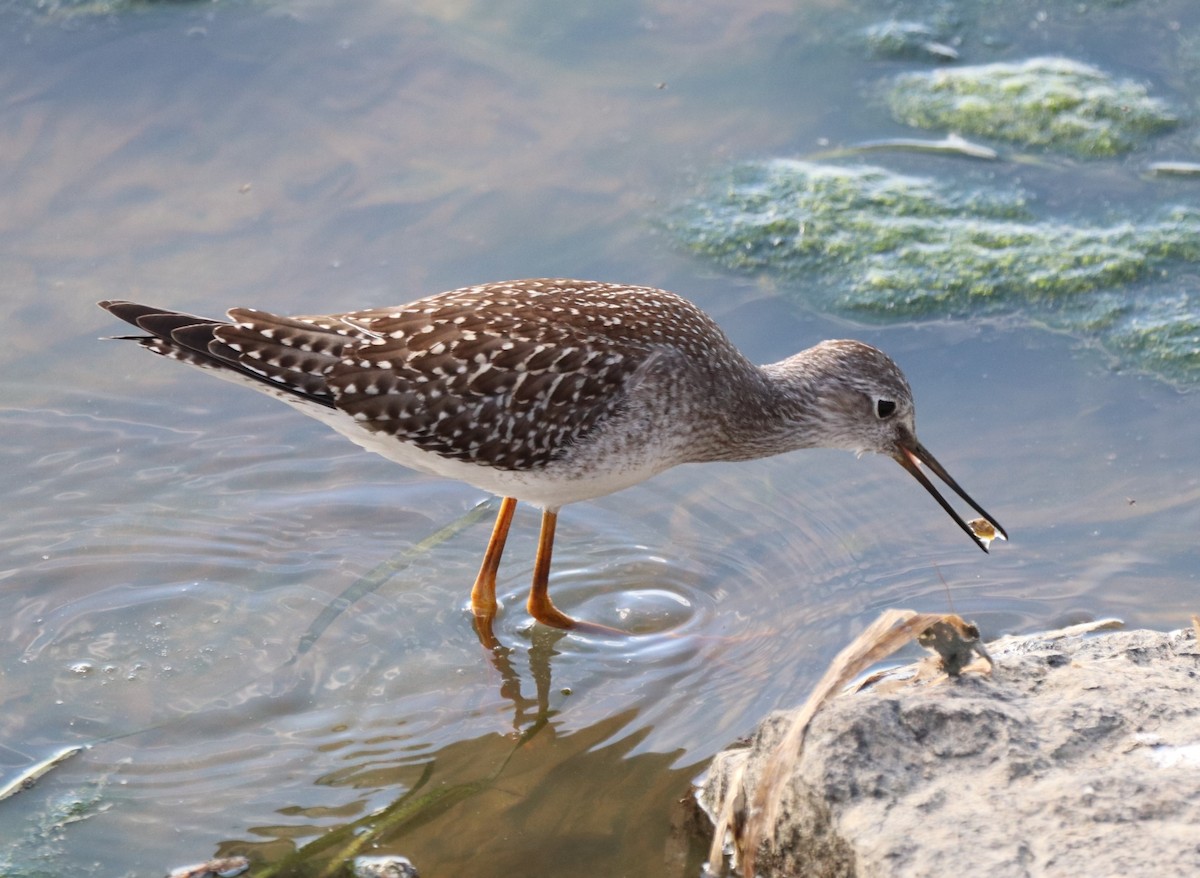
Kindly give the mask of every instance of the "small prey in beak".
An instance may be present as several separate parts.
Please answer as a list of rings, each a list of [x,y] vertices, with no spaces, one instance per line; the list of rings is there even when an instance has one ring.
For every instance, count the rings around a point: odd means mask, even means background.
[[[1007,533],[999,523],[965,492],[936,459],[909,431],[902,431],[896,442],[897,449],[893,455],[894,459],[911,474],[934,498],[939,504],[984,552],[988,552],[990,542],[996,538],[1007,540]],[[929,479],[921,468],[922,463],[983,518],[982,522],[975,520],[969,523],[962,518]]]

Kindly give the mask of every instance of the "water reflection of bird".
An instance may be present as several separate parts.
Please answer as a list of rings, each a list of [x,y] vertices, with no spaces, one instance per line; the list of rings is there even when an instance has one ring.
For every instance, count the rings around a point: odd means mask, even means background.
[[[504,498],[471,597],[478,626],[490,636],[497,570],[517,501],[528,501],[544,510],[528,608],[534,618],[556,628],[596,628],[561,613],[548,598],[548,576],[558,510],[565,504],[610,494],[681,463],[754,459],[812,446],[887,454],[910,472],[983,550],[988,549],[936,489],[921,468],[923,464],[989,522],[994,520],[965,493],[915,437],[913,397],[902,371],[881,351],[855,340],[825,341],[775,364],[757,367],[738,351],[709,315],[678,295],[652,288],[562,279],[537,279],[483,284],[424,298],[403,306],[315,316],[286,317],[247,308],[231,309],[225,322],[122,301],[100,302],[102,307],[148,334],[132,337],[152,352],[188,363],[276,397],[333,428],[359,445],[409,467],[463,481]]]

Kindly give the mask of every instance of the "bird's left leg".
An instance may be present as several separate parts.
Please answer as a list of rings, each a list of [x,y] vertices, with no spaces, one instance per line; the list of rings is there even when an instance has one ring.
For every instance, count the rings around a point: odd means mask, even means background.
[[[622,635],[626,633],[604,625],[573,619],[556,608],[548,595],[548,583],[557,518],[557,509],[545,509],[543,513],[532,584],[527,603],[527,610],[535,620],[554,628],[573,630],[585,633]]]

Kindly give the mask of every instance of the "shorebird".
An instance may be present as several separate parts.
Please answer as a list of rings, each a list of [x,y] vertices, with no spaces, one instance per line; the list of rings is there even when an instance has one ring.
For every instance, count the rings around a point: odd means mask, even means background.
[[[548,584],[556,522],[561,506],[623,490],[680,463],[755,459],[813,446],[886,454],[901,463],[985,553],[987,547],[926,476],[925,466],[1007,539],[1004,529],[963,490],[915,437],[913,394],[900,368],[884,353],[859,341],[830,339],[771,365],[756,366],[737,349],[711,317],[683,297],[656,288],[566,279],[529,279],[465,287],[389,308],[289,317],[248,308],[231,308],[225,322],[121,300],[99,305],[146,334],[128,337],[149,350],[266,393],[325,423],[362,447],[414,469],[460,480],[503,498],[470,598],[477,629],[490,639],[497,571],[517,502],[526,501],[542,509],[541,528],[527,610],[539,622],[561,629],[598,629],[558,611],[548,595]]]

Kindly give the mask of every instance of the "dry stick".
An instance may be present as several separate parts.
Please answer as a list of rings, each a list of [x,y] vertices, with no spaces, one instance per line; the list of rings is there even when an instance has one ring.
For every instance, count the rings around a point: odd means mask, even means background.
[[[779,805],[784,789],[798,763],[806,731],[814,716],[832,694],[844,687],[852,678],[914,639],[926,627],[943,617],[939,614],[918,614],[913,610],[893,610],[885,612],[838,654],[818,683],[767,762],[748,810],[744,840],[741,849],[744,875],[752,876],[757,848],[762,840],[772,836],[779,816]],[[740,785],[731,784],[726,793],[709,853],[710,870],[721,862],[725,835],[734,811],[733,800],[739,795]]]

